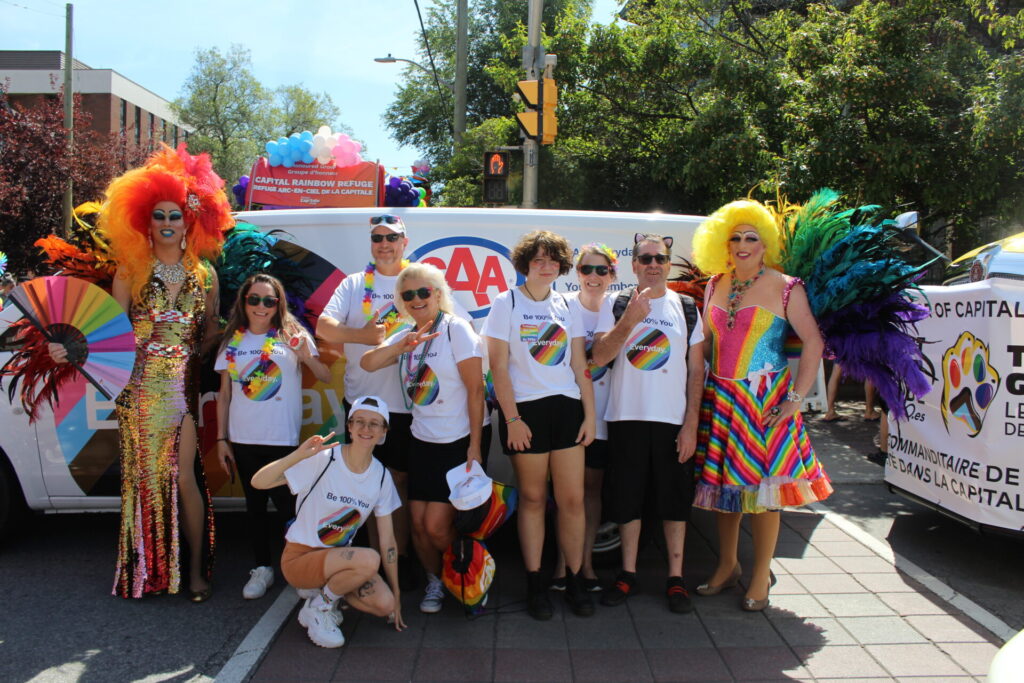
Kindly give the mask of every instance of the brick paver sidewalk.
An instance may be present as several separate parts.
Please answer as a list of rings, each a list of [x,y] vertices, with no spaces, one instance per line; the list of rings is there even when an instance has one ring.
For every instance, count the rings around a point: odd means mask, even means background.
[[[419,591],[403,596],[403,609],[410,629],[398,634],[381,620],[347,611],[343,629],[349,642],[339,650],[325,650],[312,645],[292,614],[255,673],[252,681],[668,681],[871,680],[955,681],[983,680],[1000,640],[898,570],[891,563],[815,511],[784,512],[774,570],[778,580],[771,593],[771,606],[763,613],[750,614],[740,611],[741,587],[710,598],[693,595],[696,612],[682,616],[668,612],[664,598],[664,564],[660,549],[649,544],[642,553],[638,593],[617,609],[598,606],[595,617],[579,619],[564,609],[559,593],[551,593],[557,614],[551,622],[535,622],[522,609],[524,582],[513,530],[502,530],[495,551],[498,569],[490,604],[498,603],[498,612],[468,621],[451,597],[440,614],[427,616],[418,612]],[[686,582],[691,591],[715,566],[714,516],[697,511],[687,541]],[[741,562],[750,569],[750,539],[745,531],[741,541]],[[601,572],[609,580],[615,570]]]

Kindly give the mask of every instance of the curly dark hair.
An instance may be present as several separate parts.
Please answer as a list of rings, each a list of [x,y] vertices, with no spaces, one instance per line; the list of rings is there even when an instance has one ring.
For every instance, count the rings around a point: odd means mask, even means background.
[[[521,237],[511,251],[510,258],[516,271],[524,276],[528,274],[530,262],[542,250],[550,258],[559,263],[559,275],[566,275],[572,268],[572,251],[568,241],[563,237],[555,233],[544,230],[535,230]]]

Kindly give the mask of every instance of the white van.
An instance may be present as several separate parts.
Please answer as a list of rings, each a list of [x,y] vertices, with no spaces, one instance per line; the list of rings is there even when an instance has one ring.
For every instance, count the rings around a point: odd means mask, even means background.
[[[288,234],[281,236],[324,257],[346,275],[364,269],[369,257],[369,217],[389,212],[402,216],[408,229],[410,259],[430,262],[444,270],[455,296],[479,328],[495,296],[521,281],[509,259],[509,249],[523,233],[544,228],[565,236],[576,247],[591,242],[605,242],[620,255],[619,281],[613,285],[617,290],[636,283],[628,261],[635,233],[655,233],[674,237],[678,255],[689,257],[689,245],[702,217],[664,214],[461,208],[376,209],[312,209],[244,212],[237,214],[237,221],[251,223],[266,231],[279,230]],[[36,423],[30,424],[18,401],[0,406],[0,536],[21,508],[49,512],[119,510],[119,469],[118,440],[112,404],[83,382],[61,393],[68,397],[53,411],[46,409]],[[344,424],[341,406],[344,359],[324,348],[324,358],[332,362],[333,383],[320,385],[311,376],[304,378],[303,435],[315,433],[326,423]],[[240,505],[242,492],[239,483],[231,483],[220,469],[214,453],[215,382],[203,389],[200,413],[201,442],[211,491],[218,497],[217,506]],[[3,343],[13,343],[2,334],[14,316],[10,305],[0,316],[0,365],[10,356]],[[556,281],[557,292],[572,292],[577,286],[574,272]],[[507,459],[492,448],[492,466],[509,470]]]

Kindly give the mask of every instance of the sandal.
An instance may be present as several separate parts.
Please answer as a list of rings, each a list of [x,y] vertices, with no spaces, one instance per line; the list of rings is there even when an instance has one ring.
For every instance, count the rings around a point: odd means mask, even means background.
[[[822,417],[821,420],[823,422],[829,423],[845,421],[846,417],[842,415],[837,415],[833,417]]]

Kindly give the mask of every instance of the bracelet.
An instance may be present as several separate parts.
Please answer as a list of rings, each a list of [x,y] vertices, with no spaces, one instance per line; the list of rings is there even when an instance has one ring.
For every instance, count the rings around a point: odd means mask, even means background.
[[[520,421],[522,420],[521,416],[516,416],[506,420],[506,424],[511,424],[515,422]]]
[[[787,394],[787,400],[796,403],[800,403],[803,397],[798,393],[794,391],[790,390]]]

